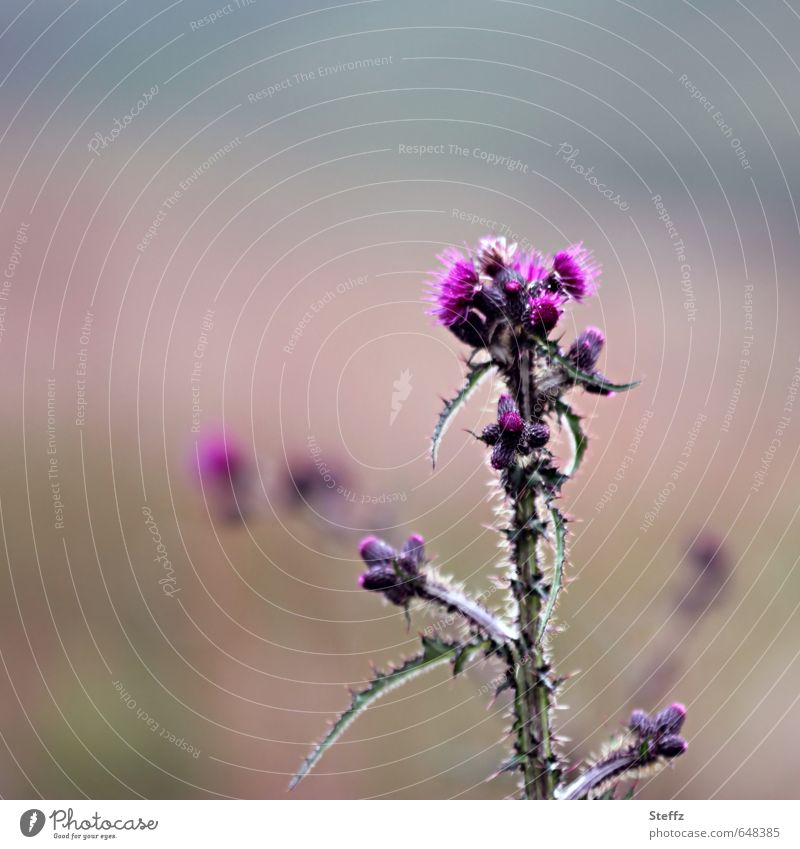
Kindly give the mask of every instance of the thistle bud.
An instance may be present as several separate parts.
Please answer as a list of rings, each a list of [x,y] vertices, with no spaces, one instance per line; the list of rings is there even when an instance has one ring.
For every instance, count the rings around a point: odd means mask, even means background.
[[[598,360],[605,341],[604,334],[598,328],[588,327],[575,340],[569,350],[568,357],[579,370],[586,372],[592,372]]]
[[[544,447],[548,442],[550,438],[550,430],[547,424],[543,422],[537,423],[526,423],[523,435],[520,445],[520,449],[534,449]]]
[[[661,735],[675,735],[679,733],[684,723],[686,715],[686,709],[684,705],[680,703],[674,703],[661,711],[653,718],[653,722],[656,732]]]
[[[631,714],[628,727],[639,737],[645,737],[653,731],[649,715],[644,710],[636,709]]]
[[[366,572],[359,576],[359,583],[362,588],[371,591],[385,592],[396,586],[398,582],[397,576],[392,568],[388,566],[373,566]]]
[[[416,572],[424,565],[425,559],[425,542],[423,537],[418,534],[412,534],[408,539],[401,550],[400,557],[407,571]]]
[[[545,336],[556,327],[563,313],[562,301],[560,297],[553,293],[546,292],[538,296],[530,299],[526,319],[528,325],[534,332]]]
[[[678,756],[684,753],[688,747],[688,742],[678,735],[668,735],[659,739],[655,745],[655,750],[658,755],[670,759]]]
[[[397,556],[397,552],[389,545],[384,541],[374,536],[368,536],[362,540],[359,546],[359,553],[363,560],[370,566],[380,564],[391,563]]]
[[[499,439],[502,432],[501,426],[497,423],[491,423],[484,428],[480,438],[488,445],[492,446],[496,444]]]

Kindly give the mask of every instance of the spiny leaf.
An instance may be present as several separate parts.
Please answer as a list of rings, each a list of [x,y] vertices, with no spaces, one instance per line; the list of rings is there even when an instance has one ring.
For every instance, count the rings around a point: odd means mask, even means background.
[[[635,381],[623,384],[616,384],[609,381],[597,374],[584,371],[580,369],[567,357],[562,354],[555,343],[540,346],[550,359],[562,367],[570,377],[582,384],[591,386],[607,392],[621,392],[626,391],[639,385],[640,381]]]
[[[548,623],[553,613],[563,580],[563,570],[565,551],[565,526],[563,517],[556,507],[550,507],[550,514],[552,521],[554,541],[554,561],[552,569],[552,577],[550,589],[543,613],[537,639],[541,640],[545,634]]]
[[[517,639],[518,635],[516,629],[492,613],[477,601],[452,585],[445,579],[441,577],[437,579],[426,578],[417,583],[419,597],[443,606],[450,612],[460,616],[480,633],[488,636],[495,642],[501,645]]]
[[[573,452],[571,460],[564,468],[564,473],[572,478],[579,467],[588,446],[588,438],[582,428],[581,423],[581,417],[571,409],[571,407],[559,398],[556,402],[556,410],[563,426],[569,434]]]
[[[361,712],[389,691],[419,674],[442,664],[456,657],[463,648],[462,644],[423,636],[421,653],[405,661],[397,668],[384,673],[378,672],[375,677],[364,690],[353,694],[350,705],[336,720],[323,739],[314,747],[290,782],[289,789],[293,789],[313,768],[330,746],[334,743]]]
[[[440,414],[432,436],[431,451],[432,465],[435,467],[442,438],[454,416],[492,369],[495,365],[490,361],[482,363],[469,365],[466,381],[458,392],[455,397],[445,402],[445,406]]]

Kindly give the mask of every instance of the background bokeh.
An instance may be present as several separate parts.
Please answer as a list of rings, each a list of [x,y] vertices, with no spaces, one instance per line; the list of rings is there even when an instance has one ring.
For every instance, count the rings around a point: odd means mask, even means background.
[[[198,0],[4,0],[0,9],[0,357],[2,386],[0,464],[0,793],[6,797],[284,797],[289,775],[369,671],[410,654],[430,615],[417,609],[408,630],[401,612],[357,588],[356,543],[369,530],[399,544],[413,529],[424,534],[440,565],[480,593],[502,569],[484,452],[465,431],[488,422],[497,387],[485,386],[445,439],[439,467],[431,473],[427,443],[441,400],[460,384],[462,349],[425,315],[424,282],[438,252],[495,230],[550,251],[582,238],[605,266],[600,297],[570,313],[566,334],[592,322],[608,333],[602,370],[616,379],[644,378],[640,389],[611,399],[582,396],[578,406],[590,419],[590,457],[563,499],[572,524],[569,589],[558,610],[565,628],[552,642],[558,668],[571,673],[557,721],[575,760],[597,751],[636,705],[650,710],[677,698],[688,704],[689,753],[639,791],[652,798],[793,798],[800,788],[800,590],[797,479],[800,368],[798,335],[800,6],[796,1],[376,0],[343,3]],[[489,704],[485,690],[498,672],[486,663],[453,681],[443,669],[394,692],[360,720],[294,794],[300,797],[491,798],[514,795],[513,777],[486,781],[505,755],[506,703]],[[223,431],[241,455],[237,522],[228,492],[198,483],[195,446]]]

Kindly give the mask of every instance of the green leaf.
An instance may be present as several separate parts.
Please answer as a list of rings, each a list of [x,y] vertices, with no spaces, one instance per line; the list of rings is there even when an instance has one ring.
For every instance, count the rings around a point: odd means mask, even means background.
[[[626,391],[639,385],[640,381],[635,381],[623,384],[613,383],[596,374],[584,371],[576,367],[572,361],[561,353],[555,343],[549,343],[545,345],[540,343],[540,349],[554,362],[561,366],[570,377],[582,384],[591,386],[609,392],[621,392]]]
[[[422,653],[405,661],[397,668],[385,673],[378,672],[375,677],[364,690],[353,694],[350,705],[336,720],[324,738],[314,747],[290,782],[289,789],[293,789],[313,768],[327,750],[341,735],[357,717],[364,710],[392,689],[420,674],[455,658],[463,648],[462,644],[422,636]]]
[[[548,623],[553,613],[563,581],[563,570],[565,555],[565,525],[563,517],[557,508],[550,506],[550,513],[553,529],[554,560],[552,570],[552,578],[550,588],[544,610],[542,614],[540,626],[537,636],[539,641],[544,637]]]
[[[488,651],[492,649],[493,645],[491,641],[485,641],[478,643],[470,643],[461,647],[456,656],[453,666],[453,677],[459,674],[474,655],[481,650]]]
[[[445,402],[445,406],[440,414],[432,436],[431,451],[432,465],[435,467],[442,438],[450,424],[452,419],[484,379],[494,367],[493,362],[489,361],[474,365],[470,364],[465,382],[455,397]]]
[[[555,406],[562,425],[569,434],[573,453],[570,461],[563,470],[564,474],[571,477],[575,474],[582,461],[584,455],[588,446],[588,438],[582,428],[581,423],[582,419],[571,407],[562,400],[558,399]]]

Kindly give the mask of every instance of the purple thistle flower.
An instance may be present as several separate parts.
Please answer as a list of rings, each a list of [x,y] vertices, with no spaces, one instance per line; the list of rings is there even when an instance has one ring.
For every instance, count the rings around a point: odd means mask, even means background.
[[[491,461],[492,467],[499,470],[509,468],[515,461],[517,454],[525,455],[530,454],[533,449],[543,447],[549,439],[550,435],[549,427],[543,423],[529,423],[523,419],[516,404],[510,395],[502,394],[498,402],[498,420],[484,429],[480,438],[487,444],[493,446]]]
[[[444,251],[438,258],[444,267],[435,276],[431,289],[431,299],[435,306],[429,311],[441,324],[448,327],[467,322],[472,303],[479,286],[479,278],[472,260],[463,256],[458,250],[451,248]]]
[[[568,357],[579,370],[592,373],[598,360],[605,341],[605,337],[601,330],[595,327],[588,327],[576,338],[569,350]]]
[[[556,293],[544,292],[538,296],[530,299],[527,320],[528,324],[533,331],[546,335],[555,328],[563,313],[562,299]]]
[[[600,267],[593,259],[591,251],[583,247],[582,243],[577,243],[555,254],[552,264],[553,271],[560,290],[570,297],[579,302],[596,291],[596,282],[600,272]]]
[[[512,267],[527,283],[535,283],[543,281],[548,277],[550,270],[547,266],[545,259],[539,253],[534,251],[533,253],[521,253],[513,258]]]

